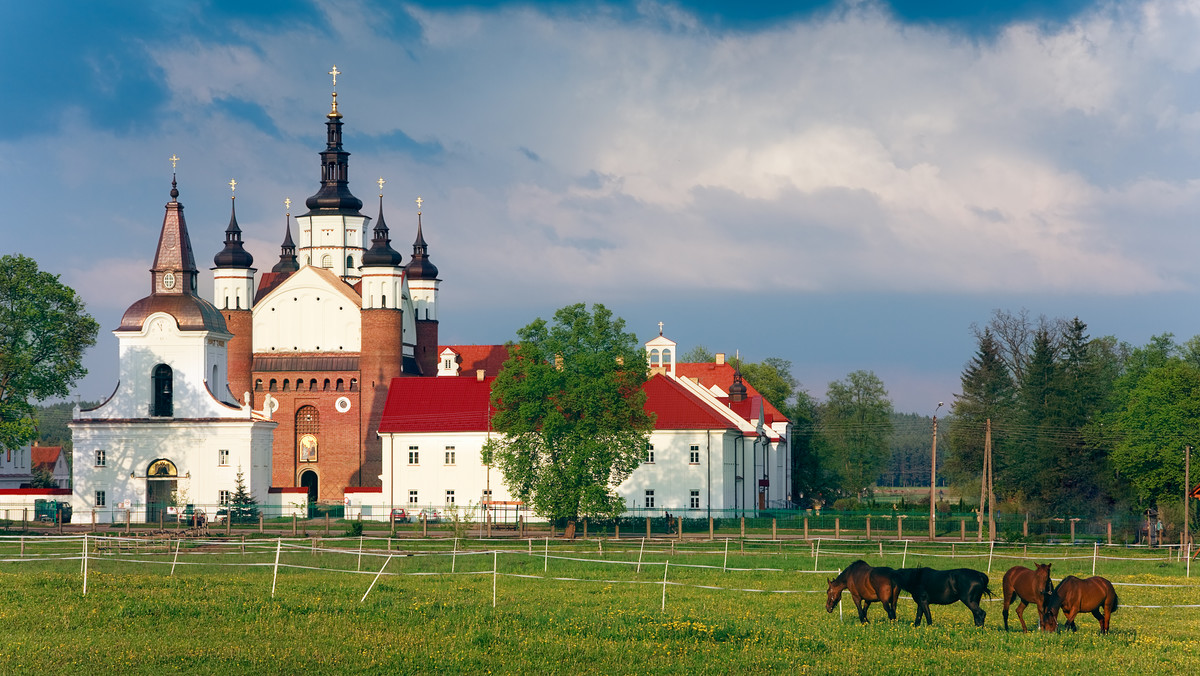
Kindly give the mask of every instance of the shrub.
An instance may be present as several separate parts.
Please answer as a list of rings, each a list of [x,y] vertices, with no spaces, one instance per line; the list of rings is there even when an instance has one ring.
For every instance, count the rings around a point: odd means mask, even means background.
[[[347,537],[357,537],[363,535],[363,524],[359,521],[355,521],[350,523],[344,534]]]
[[[833,509],[837,511],[851,511],[859,509],[861,505],[860,501],[857,498],[849,497],[840,498],[833,503]]]

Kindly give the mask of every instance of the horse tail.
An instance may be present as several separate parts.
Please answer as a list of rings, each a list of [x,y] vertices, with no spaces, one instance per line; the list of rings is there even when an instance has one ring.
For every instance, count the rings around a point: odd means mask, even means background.
[[[983,589],[983,595],[986,595],[988,599],[993,599],[994,595],[988,584],[989,583],[985,583]]]
[[[1113,592],[1113,601],[1112,612],[1116,612],[1118,608],[1118,596],[1114,587]]]

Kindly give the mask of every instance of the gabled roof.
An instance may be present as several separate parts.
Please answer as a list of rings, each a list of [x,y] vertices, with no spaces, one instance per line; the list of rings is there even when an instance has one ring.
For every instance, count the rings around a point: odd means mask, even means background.
[[[493,377],[499,373],[500,369],[509,356],[508,348],[504,345],[443,345],[439,347],[439,355],[447,349],[453,350],[461,359],[459,375],[476,378],[476,371],[480,369],[484,370],[487,377]]]
[[[676,363],[676,375],[694,379],[707,388],[715,386],[727,393],[734,382],[734,367],[730,363],[718,364],[712,361],[703,363]],[[770,425],[776,422],[783,422],[788,419],[769,401],[763,398],[765,405],[765,424]],[[747,389],[747,397],[742,404],[762,395],[758,392],[748,383],[743,381]],[[743,415],[742,410],[734,409],[747,420],[758,417],[758,406],[754,404],[752,415]],[[729,405],[733,408],[740,402],[734,402]],[[749,414],[750,410],[746,407],[745,411]]]
[[[480,381],[475,378],[428,378],[395,378],[391,381],[379,428],[379,433],[410,433],[486,431],[489,425],[491,377]]]
[[[284,275],[283,273],[264,273],[260,279],[259,289],[255,298],[255,304],[259,303],[280,290],[296,285],[319,283],[342,295],[357,306],[362,307],[362,297],[354,288],[329,269],[308,265],[295,272]]]
[[[649,379],[643,388],[647,395],[644,411],[656,415],[655,430],[724,429],[736,429],[735,425],[715,411],[710,405],[689,391],[680,383],[672,377],[662,374],[656,374]]]
[[[62,451],[62,446],[35,446],[31,448],[30,462],[31,460],[31,467],[35,470],[41,469],[53,473],[54,470]]]

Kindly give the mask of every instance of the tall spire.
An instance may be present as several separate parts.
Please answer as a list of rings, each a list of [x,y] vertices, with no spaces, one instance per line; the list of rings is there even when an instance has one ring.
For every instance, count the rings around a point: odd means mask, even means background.
[[[423,236],[421,207],[424,201],[420,196],[416,200],[418,207],[418,228],[416,238],[413,245],[413,255],[406,269],[410,279],[436,279],[439,270],[428,258],[428,247]]]
[[[373,236],[371,248],[362,255],[361,262],[363,267],[399,267],[402,260],[402,255],[391,247],[389,230],[384,220],[382,187],[385,182],[382,176],[379,180],[380,189],[378,218],[373,230]]]
[[[285,236],[281,246],[281,252],[279,261],[272,269],[272,273],[291,273],[299,270],[299,266],[296,254],[296,248],[290,233],[290,208],[285,217]],[[284,204],[290,207],[291,200],[287,198]]]
[[[176,180],[175,165],[179,158],[173,155],[170,159],[173,165],[171,199],[165,206],[166,210],[152,269],[152,294],[195,295],[198,273],[183,213],[183,207],[177,200],[179,193]]]
[[[252,255],[243,248],[242,239],[242,233],[236,219],[236,196],[231,194],[231,217],[225,233],[225,248],[214,257],[215,266],[219,268],[250,268],[253,262]],[[231,192],[236,186],[236,181],[230,180]]]
[[[305,201],[309,211],[308,215],[316,213],[330,213],[352,215],[361,215],[362,202],[348,190],[348,153],[342,149],[342,116],[337,109],[337,93],[334,89],[331,110],[326,116],[327,134],[327,148],[320,153],[322,164],[321,189]],[[342,73],[335,67],[330,71],[335,89],[337,76]]]

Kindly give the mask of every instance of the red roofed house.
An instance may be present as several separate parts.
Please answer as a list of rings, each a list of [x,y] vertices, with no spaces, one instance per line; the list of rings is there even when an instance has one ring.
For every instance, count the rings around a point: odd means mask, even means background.
[[[617,488],[631,510],[662,510],[685,516],[703,516],[710,510],[751,510],[790,505],[789,421],[742,380],[739,372],[719,358],[716,364],[675,364],[675,343],[660,335],[646,344],[652,374],[644,387],[647,394],[646,409],[657,416],[644,463]],[[447,346],[439,354],[438,378],[397,378],[392,381],[379,428],[382,445],[382,494],[347,494],[352,513],[386,520],[390,506],[406,507],[410,514],[425,508],[441,510],[450,505],[465,506],[513,500],[499,471],[481,462],[482,448],[490,436],[490,387],[507,351],[497,346]]]

